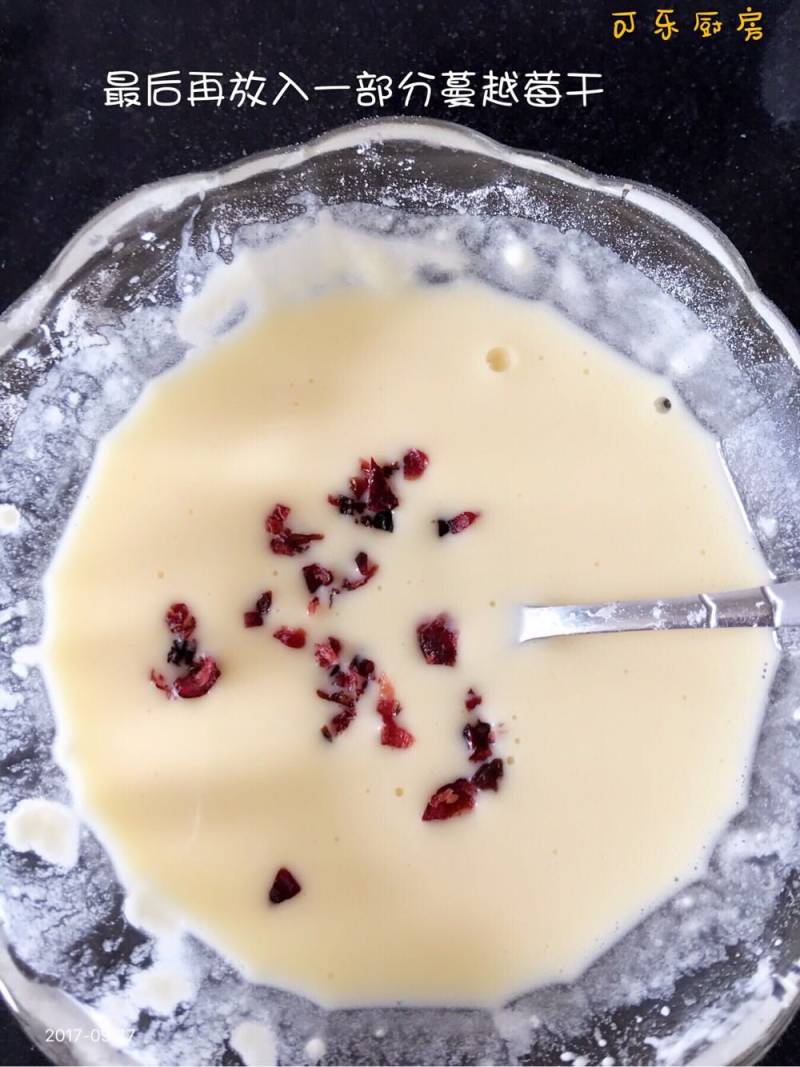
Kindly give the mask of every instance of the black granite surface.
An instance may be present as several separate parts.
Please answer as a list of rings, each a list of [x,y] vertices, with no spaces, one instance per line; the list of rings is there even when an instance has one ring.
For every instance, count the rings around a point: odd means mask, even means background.
[[[37,278],[76,229],[117,196],[169,174],[213,167],[252,152],[298,141],[342,123],[379,114],[422,114],[459,121],[515,146],[546,151],[598,171],[649,182],[682,198],[712,219],[742,252],[762,290],[800,327],[800,293],[796,257],[800,249],[800,0],[674,0],[679,34],[664,42],[652,32],[658,0],[419,0],[345,0],[186,2],[179,0],[0,0],[0,307],[12,302]],[[104,105],[106,73],[123,68],[145,76],[160,70],[254,72],[266,76],[266,107],[182,103],[175,108],[111,108]],[[604,91],[582,108],[577,98],[566,98],[554,109],[533,109],[525,103],[448,110],[439,95],[444,71],[484,72],[601,72]],[[353,92],[314,93],[315,84],[350,83],[363,71],[399,79],[409,71],[436,75],[430,106],[418,91],[407,109],[397,92],[383,107],[360,107]],[[0,1065],[46,1063],[24,1038],[10,1016],[0,1016]],[[800,1064],[800,1021],[766,1056],[764,1064]],[[764,39],[747,42],[736,32],[737,14],[749,4],[763,15]],[[637,32],[617,41],[611,36],[612,10],[638,10]],[[724,28],[706,40],[693,30],[694,11],[717,9]],[[311,96],[306,102],[292,88],[273,107],[283,71]]]

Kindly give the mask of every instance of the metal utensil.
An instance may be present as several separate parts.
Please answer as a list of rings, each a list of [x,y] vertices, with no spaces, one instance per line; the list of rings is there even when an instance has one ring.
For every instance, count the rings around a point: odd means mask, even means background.
[[[518,637],[519,643],[542,638],[593,633],[675,629],[706,629],[728,627],[774,627],[800,624],[800,578],[751,589],[713,594],[702,593],[692,597],[634,601],[619,601],[602,604],[554,606],[525,605],[520,610]]]

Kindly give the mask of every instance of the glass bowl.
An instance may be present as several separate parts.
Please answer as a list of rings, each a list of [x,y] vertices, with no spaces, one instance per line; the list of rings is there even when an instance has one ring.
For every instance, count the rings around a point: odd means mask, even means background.
[[[46,798],[69,819],[69,787],[53,747],[55,727],[36,653],[43,621],[42,579],[103,435],[130,409],[146,381],[181,359],[187,349],[175,326],[179,311],[215,265],[327,217],[398,242],[413,240],[432,250],[413,269],[432,285],[467,274],[531,299],[544,299],[632,359],[664,374],[716,438],[771,571],[779,577],[800,572],[800,407],[800,338],[758,289],[736,250],[707,220],[674,199],[642,185],[594,175],[543,154],[514,151],[456,125],[394,118],[342,128],[299,147],[254,156],[215,172],[160,181],[116,202],[76,236],[41,280],[0,318],[0,677],[2,809],[7,814],[25,799]],[[206,946],[186,935],[179,950],[191,966],[191,986],[171,1010],[142,1010],[132,1019],[119,1008],[129,990],[163,959],[159,940],[133,923],[109,859],[86,826],[80,827],[80,860],[66,867],[5,843],[0,851],[3,930],[0,976],[5,997],[36,1044],[58,1063],[235,1063],[242,1047],[240,1024],[249,1020],[273,1050],[251,1053],[286,1063],[690,1063],[753,1062],[788,1023],[797,1004],[800,916],[793,904],[800,861],[800,642],[788,629],[779,635],[781,655],[753,764],[748,805],[719,839],[705,875],[656,908],[573,983],[540,988],[495,1011],[390,1007],[329,1012],[295,994],[248,983]],[[458,265],[446,266],[434,252],[442,237],[459,249]]]

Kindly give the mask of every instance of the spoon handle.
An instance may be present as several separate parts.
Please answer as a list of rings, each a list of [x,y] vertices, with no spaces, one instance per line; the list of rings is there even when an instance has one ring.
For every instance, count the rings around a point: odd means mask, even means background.
[[[539,638],[594,633],[675,629],[705,629],[727,627],[771,627],[800,624],[800,578],[751,589],[713,594],[702,593],[693,597],[635,601],[621,601],[589,605],[543,606],[527,605],[521,608],[518,639],[520,643]]]

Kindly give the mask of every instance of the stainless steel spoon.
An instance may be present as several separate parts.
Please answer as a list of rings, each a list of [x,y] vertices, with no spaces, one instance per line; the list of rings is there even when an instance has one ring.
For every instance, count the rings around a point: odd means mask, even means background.
[[[518,629],[519,643],[542,638],[593,633],[675,629],[706,629],[722,627],[771,627],[800,625],[800,578],[774,583],[758,588],[715,594],[702,593],[693,597],[638,601],[621,601],[589,605],[546,606],[528,605],[521,607]]]

